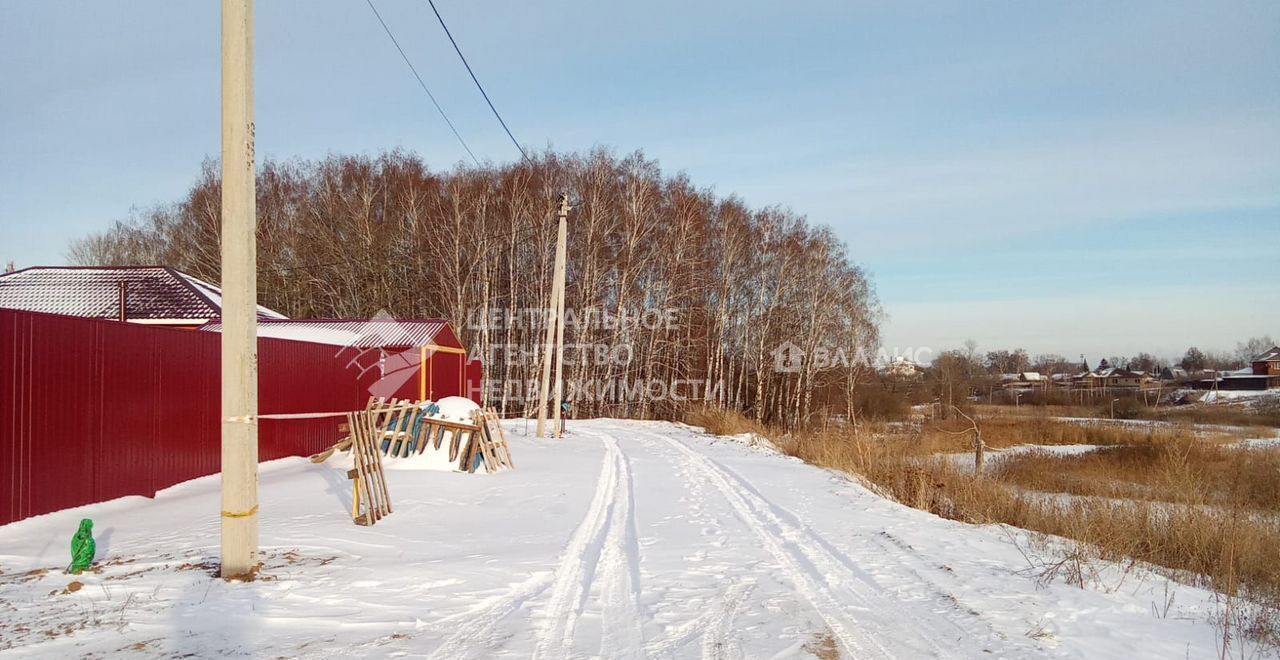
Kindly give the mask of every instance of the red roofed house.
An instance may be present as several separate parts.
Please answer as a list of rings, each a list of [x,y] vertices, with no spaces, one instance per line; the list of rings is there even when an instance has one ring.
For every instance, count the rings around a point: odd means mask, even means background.
[[[170,267],[158,266],[130,267],[32,267],[0,275],[0,308],[49,313],[86,318],[109,319],[181,328],[194,329],[221,315],[221,293],[218,287]],[[278,312],[259,306],[259,319],[285,319]]]

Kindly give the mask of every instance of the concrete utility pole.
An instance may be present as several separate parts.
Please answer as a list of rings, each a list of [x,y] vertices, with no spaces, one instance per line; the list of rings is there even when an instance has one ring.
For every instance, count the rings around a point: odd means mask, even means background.
[[[258,528],[258,429],[257,425],[258,383],[256,331],[256,229],[253,99],[253,0],[222,0],[222,313],[221,394],[222,398],[221,471],[221,576],[227,578],[249,575],[257,564]]]
[[[557,319],[554,391],[552,410],[553,437],[558,438],[562,437],[561,426],[563,390],[563,366],[565,315],[565,273],[567,265],[567,215],[569,208],[567,194],[562,194],[558,230],[556,264],[557,293],[556,312]]]
[[[547,406],[550,386],[553,350],[555,354],[556,368],[556,380],[554,421],[558,425],[560,416],[559,407],[562,390],[560,386],[561,374],[559,363],[563,356],[563,328],[561,327],[563,311],[563,294],[565,273],[568,201],[567,193],[562,193],[560,200],[559,219],[552,288],[549,299],[548,312],[549,321],[543,350],[542,371],[536,431],[536,437],[544,437],[547,414]],[[558,437],[558,428],[555,433]]]

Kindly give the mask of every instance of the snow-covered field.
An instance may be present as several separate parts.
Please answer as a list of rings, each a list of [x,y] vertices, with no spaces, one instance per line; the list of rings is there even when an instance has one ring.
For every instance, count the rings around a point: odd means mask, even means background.
[[[17,657],[160,656],[562,658],[575,657],[776,658],[839,654],[847,658],[989,657],[1150,658],[1217,657],[1210,594],[1137,571],[1106,590],[1039,583],[1016,545],[1017,530],[953,523],[883,499],[848,479],[767,451],[667,423],[602,420],[572,423],[564,441],[535,441],[522,435],[523,423],[509,425],[517,471],[471,475],[396,467],[387,473],[395,513],[368,529],[349,521],[350,485],[340,460],[319,467],[299,458],[264,464],[261,477],[263,573],[255,583],[227,583],[210,576],[218,554],[218,478],[199,479],[162,492],[156,499],[128,498],[0,526],[0,654]],[[64,575],[70,538],[81,516],[95,519],[100,571],[77,577]]]

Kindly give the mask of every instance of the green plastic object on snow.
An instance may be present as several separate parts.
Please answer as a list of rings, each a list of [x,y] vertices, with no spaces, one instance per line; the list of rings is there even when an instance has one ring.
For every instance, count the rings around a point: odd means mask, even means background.
[[[92,535],[93,520],[85,518],[81,520],[79,528],[71,542],[71,549],[72,561],[68,569],[71,574],[79,574],[91,566],[96,552],[96,544]]]

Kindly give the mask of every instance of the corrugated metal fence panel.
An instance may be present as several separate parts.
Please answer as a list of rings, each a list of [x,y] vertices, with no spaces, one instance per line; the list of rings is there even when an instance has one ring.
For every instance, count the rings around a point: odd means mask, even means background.
[[[220,464],[220,335],[123,323],[0,309],[0,496],[0,524],[64,508],[129,495],[150,495],[172,484],[217,472]],[[261,413],[329,412],[362,409],[378,372],[349,367],[350,357],[338,354],[332,346],[264,338],[259,343],[259,396]],[[321,451],[338,439],[338,418],[315,420],[263,420],[260,424],[259,459],[266,460]]]
[[[484,405],[483,394],[483,364],[481,360],[477,359],[471,359],[466,364],[467,393],[466,396],[479,405]]]
[[[427,363],[429,372],[428,383],[428,399],[437,400],[452,396],[460,396],[464,394],[463,387],[464,372],[462,366],[464,356],[451,353],[437,352],[432,355]]]
[[[349,358],[330,345],[264,338],[259,345],[259,406],[262,413],[336,412],[364,408],[375,375],[348,365]],[[343,420],[336,418],[308,420],[263,420],[260,424],[260,460],[270,460],[286,456],[316,453],[338,440],[337,425]]]
[[[0,470],[0,492],[5,500],[0,506],[0,520],[11,520],[22,516],[28,506],[31,462],[27,458],[30,419],[24,396],[30,361],[29,356],[20,348],[29,343],[30,325],[19,316],[0,313],[0,425],[0,458],[4,458]]]

